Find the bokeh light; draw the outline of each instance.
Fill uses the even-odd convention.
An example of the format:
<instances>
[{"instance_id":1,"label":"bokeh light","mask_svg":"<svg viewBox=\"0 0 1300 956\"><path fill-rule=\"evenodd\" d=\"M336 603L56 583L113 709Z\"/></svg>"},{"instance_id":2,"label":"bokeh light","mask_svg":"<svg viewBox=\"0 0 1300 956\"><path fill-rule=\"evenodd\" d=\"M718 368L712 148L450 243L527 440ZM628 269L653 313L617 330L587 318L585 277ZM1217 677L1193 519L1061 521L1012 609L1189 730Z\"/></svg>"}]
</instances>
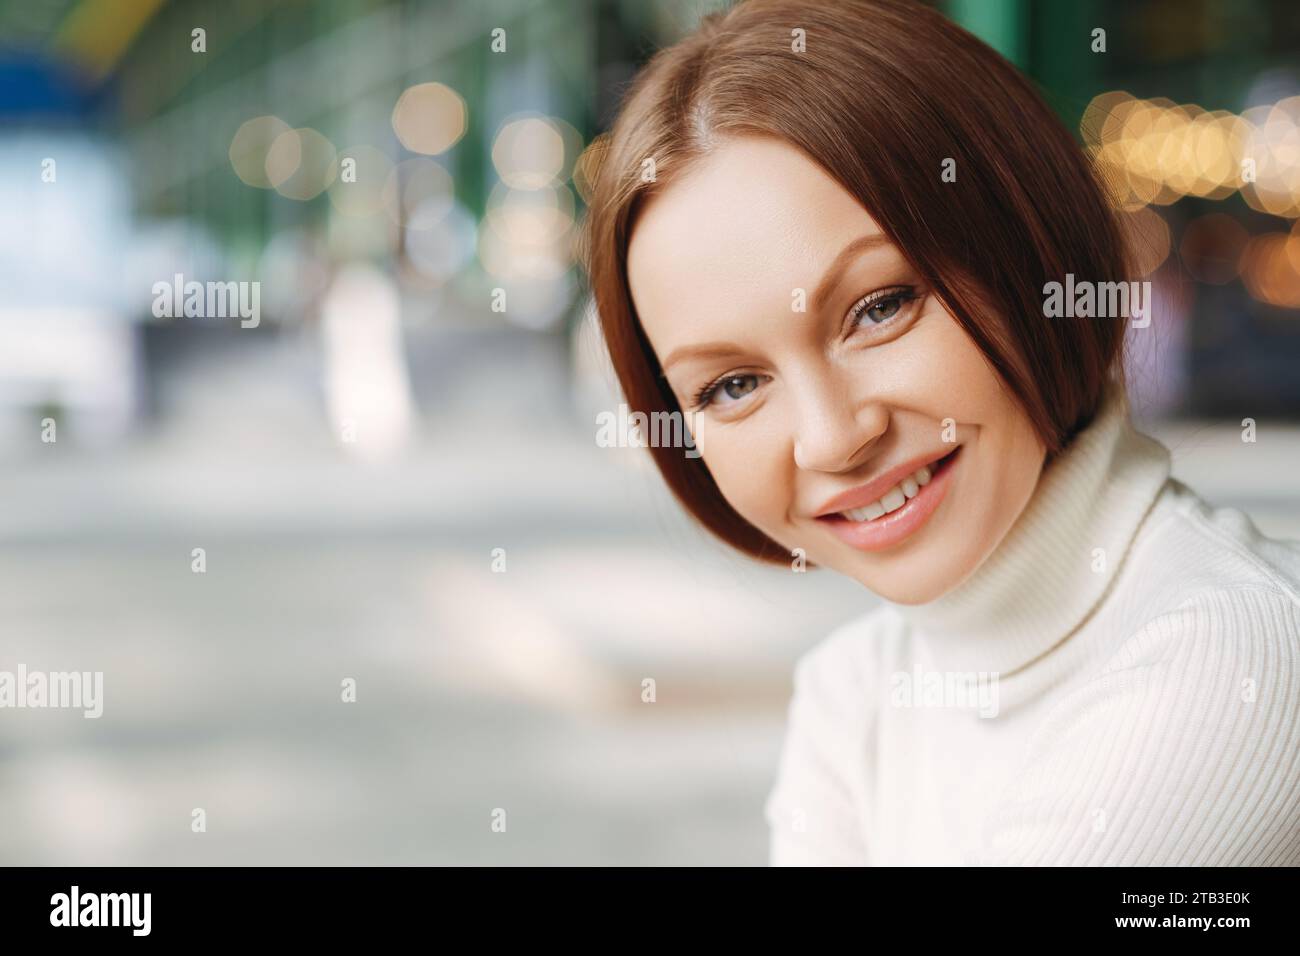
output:
<instances>
[{"instance_id":1,"label":"bokeh light","mask_svg":"<svg viewBox=\"0 0 1300 956\"><path fill-rule=\"evenodd\" d=\"M1295 233L1270 232L1250 238L1240 262L1242 279L1251 296L1262 302L1286 308L1300 308L1300 240Z\"/></svg>"},{"instance_id":2,"label":"bokeh light","mask_svg":"<svg viewBox=\"0 0 1300 956\"><path fill-rule=\"evenodd\" d=\"M461 139L467 129L467 107L461 96L444 84L432 82L412 86L402 93L392 113L392 126L401 143L410 151L429 155L442 154Z\"/></svg>"},{"instance_id":3,"label":"bokeh light","mask_svg":"<svg viewBox=\"0 0 1300 956\"><path fill-rule=\"evenodd\" d=\"M1138 274L1144 276L1149 275L1161 266L1169 255L1171 240L1169 227L1162 216L1149 208L1142 207L1125 214L1122 220Z\"/></svg>"},{"instance_id":4,"label":"bokeh light","mask_svg":"<svg viewBox=\"0 0 1300 956\"><path fill-rule=\"evenodd\" d=\"M521 277L547 279L558 277L569 269L573 260L571 234L574 224L574 197L565 185L543 190L512 190L502 184L497 186L489 197L488 209L479 238L479 257L488 273L501 278Z\"/></svg>"},{"instance_id":5,"label":"bokeh light","mask_svg":"<svg viewBox=\"0 0 1300 956\"><path fill-rule=\"evenodd\" d=\"M529 117L506 123L501 129L494 142L491 153L493 164L502 181L513 189L532 190L550 186L558 181L565 164L565 143L558 130L547 118Z\"/></svg>"},{"instance_id":6,"label":"bokeh light","mask_svg":"<svg viewBox=\"0 0 1300 956\"><path fill-rule=\"evenodd\" d=\"M1131 211L1144 205L1168 205L1188 196L1220 200L1239 190L1244 200L1256 211L1287 217L1300 217L1300 97L1288 97L1273 105L1252 107L1239 116L1220 110L1208 112L1196 104L1177 104L1165 98L1135 99L1125 91L1109 91L1092 98L1080 122L1080 131L1099 177L1116 208Z\"/></svg>"},{"instance_id":7,"label":"bokeh light","mask_svg":"<svg viewBox=\"0 0 1300 956\"><path fill-rule=\"evenodd\" d=\"M326 189L334 179L337 172L337 155L334 145L324 136L312 128L301 128L283 132L275 141L267 155L266 168L268 178L280 194L288 198L304 201L314 198Z\"/></svg>"},{"instance_id":8,"label":"bokeh light","mask_svg":"<svg viewBox=\"0 0 1300 956\"><path fill-rule=\"evenodd\" d=\"M229 150L230 162L240 180L248 185L264 189L271 189L274 185L269 178L266 163L272 145L280 135L291 130L289 124L275 116L266 115L253 118L243 123L233 137Z\"/></svg>"}]
</instances>

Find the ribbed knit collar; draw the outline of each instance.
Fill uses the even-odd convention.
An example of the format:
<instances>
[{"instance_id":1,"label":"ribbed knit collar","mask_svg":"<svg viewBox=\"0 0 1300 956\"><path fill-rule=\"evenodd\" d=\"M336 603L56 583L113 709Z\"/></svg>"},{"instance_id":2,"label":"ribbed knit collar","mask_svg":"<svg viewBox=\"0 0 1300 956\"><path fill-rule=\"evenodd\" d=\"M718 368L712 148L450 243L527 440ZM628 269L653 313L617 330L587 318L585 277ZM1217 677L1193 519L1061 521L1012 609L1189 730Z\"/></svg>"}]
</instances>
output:
<instances>
[{"instance_id":1,"label":"ribbed knit collar","mask_svg":"<svg viewBox=\"0 0 1300 956\"><path fill-rule=\"evenodd\" d=\"M966 581L934 602L921 605L891 605L907 620L937 666L948 671L985 671L1010 676L1049 652L1076 631L1104 597L1139 527L1169 475L1170 463L1168 449L1132 428L1123 391L1112 384L1094 420L1075 436L1071 444L1045 467L1029 503L998 548Z\"/></svg>"}]
</instances>

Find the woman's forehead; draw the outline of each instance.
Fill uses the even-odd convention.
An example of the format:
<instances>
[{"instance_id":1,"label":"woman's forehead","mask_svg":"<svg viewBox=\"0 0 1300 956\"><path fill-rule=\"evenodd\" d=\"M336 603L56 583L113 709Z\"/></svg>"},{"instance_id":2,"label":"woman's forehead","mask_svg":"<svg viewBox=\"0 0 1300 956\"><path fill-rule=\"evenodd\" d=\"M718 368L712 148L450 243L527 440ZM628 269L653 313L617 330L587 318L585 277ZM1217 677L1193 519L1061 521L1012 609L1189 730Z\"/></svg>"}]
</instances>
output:
<instances>
[{"instance_id":1,"label":"woman's forehead","mask_svg":"<svg viewBox=\"0 0 1300 956\"><path fill-rule=\"evenodd\" d=\"M851 194L793 146L769 137L729 140L701 159L647 202L638 217L628 249L628 274L632 297L653 342L656 328L724 310L731 314L747 308L787 309L795 288L802 288L810 297L823 272L846 244L865 235L880 234L880 227Z\"/></svg>"}]
</instances>

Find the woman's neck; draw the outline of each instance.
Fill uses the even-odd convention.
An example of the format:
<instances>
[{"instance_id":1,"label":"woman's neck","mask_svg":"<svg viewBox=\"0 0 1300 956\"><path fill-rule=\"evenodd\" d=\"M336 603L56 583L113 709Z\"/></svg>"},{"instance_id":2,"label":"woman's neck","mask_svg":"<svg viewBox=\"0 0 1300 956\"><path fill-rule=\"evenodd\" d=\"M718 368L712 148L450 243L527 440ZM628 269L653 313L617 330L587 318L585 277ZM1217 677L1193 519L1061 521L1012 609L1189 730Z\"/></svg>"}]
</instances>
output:
<instances>
[{"instance_id":1,"label":"woman's neck","mask_svg":"<svg viewBox=\"0 0 1300 956\"><path fill-rule=\"evenodd\" d=\"M944 670L1015 673L1053 649L1077 629L1104 596L1138 528L1169 475L1168 449L1133 429L1122 389L1111 385L1095 418L1064 451L1046 464L1029 503L999 546L962 584L935 601L920 605L893 605L925 642L933 660Z\"/></svg>"}]
</instances>

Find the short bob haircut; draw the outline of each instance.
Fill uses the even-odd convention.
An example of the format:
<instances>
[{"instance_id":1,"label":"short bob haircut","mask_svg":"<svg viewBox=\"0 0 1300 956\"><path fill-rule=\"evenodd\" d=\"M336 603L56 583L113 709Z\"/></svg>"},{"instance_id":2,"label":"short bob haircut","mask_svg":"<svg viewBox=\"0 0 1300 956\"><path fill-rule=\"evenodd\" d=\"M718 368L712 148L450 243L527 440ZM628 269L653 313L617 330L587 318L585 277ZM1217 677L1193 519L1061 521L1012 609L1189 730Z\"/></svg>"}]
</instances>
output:
<instances>
[{"instance_id":1,"label":"short bob haircut","mask_svg":"<svg viewBox=\"0 0 1300 956\"><path fill-rule=\"evenodd\" d=\"M747 0L727 11L708 15L685 40L656 54L633 83L595 168L582 250L605 342L630 409L647 414L681 411L633 309L626 268L628 244L638 209L723 137L776 136L804 152L862 204L970 336L1024 410L1052 458L1092 419L1120 360L1126 319L1045 319L1043 286L1071 274L1096 282L1131 279L1124 234L1084 151L1023 76L995 51L930 8L903 0ZM651 454L673 493L704 526L733 547L762 560L787 561L787 551L747 522L726 502L701 458L688 458L678 449L655 447ZM654 158L654 181L643 181L643 162ZM943 169L955 169L956 180L944 182Z\"/></svg>"}]
</instances>

